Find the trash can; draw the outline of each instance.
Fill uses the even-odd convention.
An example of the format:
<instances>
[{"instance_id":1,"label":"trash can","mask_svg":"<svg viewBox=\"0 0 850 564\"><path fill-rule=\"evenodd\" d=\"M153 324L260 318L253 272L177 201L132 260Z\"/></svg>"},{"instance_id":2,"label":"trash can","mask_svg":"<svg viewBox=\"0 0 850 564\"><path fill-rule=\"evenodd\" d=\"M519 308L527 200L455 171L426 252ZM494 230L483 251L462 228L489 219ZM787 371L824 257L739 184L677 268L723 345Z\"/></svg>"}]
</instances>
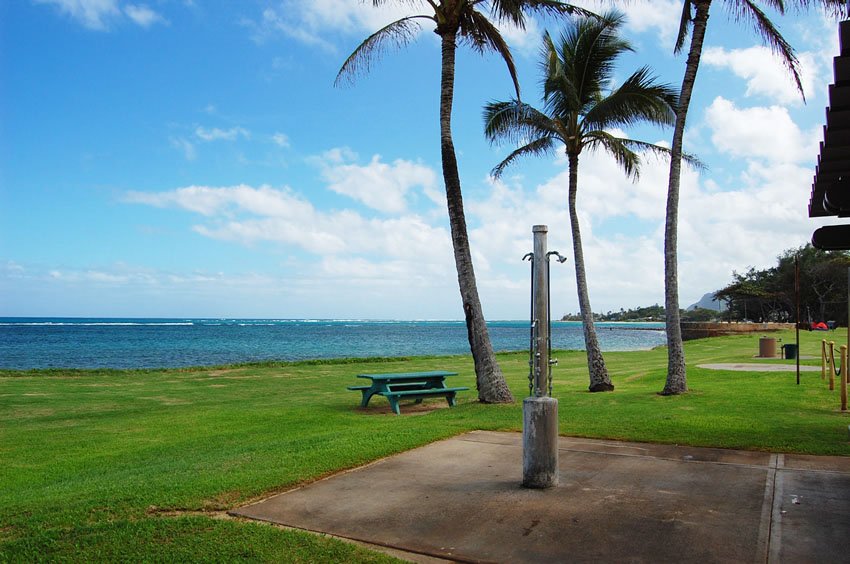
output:
<instances>
[{"instance_id":1,"label":"trash can","mask_svg":"<svg viewBox=\"0 0 850 564\"><path fill-rule=\"evenodd\" d=\"M768 337L761 337L759 340L759 357L764 358L776 358L776 339Z\"/></svg>"},{"instance_id":2,"label":"trash can","mask_svg":"<svg viewBox=\"0 0 850 564\"><path fill-rule=\"evenodd\" d=\"M782 347L784 350L786 360L787 359L796 359L798 350L797 344L786 344Z\"/></svg>"}]
</instances>

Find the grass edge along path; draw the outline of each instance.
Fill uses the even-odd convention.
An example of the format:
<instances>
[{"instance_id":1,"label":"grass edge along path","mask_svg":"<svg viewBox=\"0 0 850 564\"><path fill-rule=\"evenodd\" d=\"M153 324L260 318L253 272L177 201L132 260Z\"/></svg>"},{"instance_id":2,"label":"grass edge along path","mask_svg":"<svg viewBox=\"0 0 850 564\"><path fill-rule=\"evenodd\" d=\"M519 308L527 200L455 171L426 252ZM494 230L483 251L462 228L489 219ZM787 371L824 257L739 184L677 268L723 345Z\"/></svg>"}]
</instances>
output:
<instances>
[{"instance_id":1,"label":"grass edge along path","mask_svg":"<svg viewBox=\"0 0 850 564\"><path fill-rule=\"evenodd\" d=\"M461 356L248 365L174 370L0 372L0 561L89 561L124 560L389 561L388 557L329 538L253 523L215 518L223 511L322 477L470 430L521 430L521 404L488 406L476 403L471 359ZM687 342L690 394L664 398L656 393L663 388L666 350L606 353L616 392L588 394L585 353L561 350L554 374L554 395L559 398L560 433L571 436L815 454L850 455L847 432L850 416L839 412L838 391L830 392L818 373L802 373L799 387L794 372L731 372L698 369L697 364L725 362L794 363L790 361L757 359L758 333ZM384 398L375 398L368 409L358 409L359 394L345 390L360 372L414 371L438 368L460 372L450 383L473 388L459 395L457 408L447 410L445 400L426 401L427 411L403 405L401 418L390 413ZM498 357L515 396L527 396L527 354L509 353ZM846 332L802 334L801 355L819 357L822 336L843 344ZM774 335L790 343L794 333ZM804 364L819 365L819 360L803 359Z\"/></svg>"}]
</instances>

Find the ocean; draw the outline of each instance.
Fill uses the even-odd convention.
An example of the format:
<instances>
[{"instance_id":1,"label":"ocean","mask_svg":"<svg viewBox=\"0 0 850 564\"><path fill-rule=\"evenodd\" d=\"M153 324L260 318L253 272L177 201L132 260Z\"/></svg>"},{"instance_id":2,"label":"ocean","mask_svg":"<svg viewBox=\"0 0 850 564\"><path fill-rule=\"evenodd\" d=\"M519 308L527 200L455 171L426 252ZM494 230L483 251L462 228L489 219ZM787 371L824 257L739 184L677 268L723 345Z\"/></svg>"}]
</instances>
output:
<instances>
[{"instance_id":1,"label":"ocean","mask_svg":"<svg viewBox=\"0 0 850 564\"><path fill-rule=\"evenodd\" d=\"M127 319L103 318L0 318L0 368L13 369L58 368L146 368L204 366L277 360L284 361L339 358L469 354L464 321L409 321L290 319ZM667 343L662 323L597 323L600 345L606 351L647 349ZM487 323L495 351L527 351L529 344L529 321L495 321ZM552 322L553 349L584 350L581 322Z\"/></svg>"}]
</instances>

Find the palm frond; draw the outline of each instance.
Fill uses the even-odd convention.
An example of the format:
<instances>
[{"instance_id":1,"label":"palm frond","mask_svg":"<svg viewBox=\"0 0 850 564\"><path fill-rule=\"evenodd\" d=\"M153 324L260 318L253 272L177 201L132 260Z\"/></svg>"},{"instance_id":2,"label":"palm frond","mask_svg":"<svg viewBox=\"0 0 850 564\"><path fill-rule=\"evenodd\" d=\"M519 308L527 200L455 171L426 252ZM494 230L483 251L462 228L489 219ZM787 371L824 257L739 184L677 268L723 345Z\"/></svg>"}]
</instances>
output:
<instances>
[{"instance_id":1,"label":"palm frond","mask_svg":"<svg viewBox=\"0 0 850 564\"><path fill-rule=\"evenodd\" d=\"M564 115L565 111L556 111L551 108L578 108L581 104L578 93L571 75L565 67L565 62L562 58L557 47L547 31L543 39L543 46L541 50L541 61L540 66L543 77L542 84L544 103L552 115ZM565 38L561 37L562 43Z\"/></svg>"},{"instance_id":2,"label":"palm frond","mask_svg":"<svg viewBox=\"0 0 850 564\"><path fill-rule=\"evenodd\" d=\"M656 78L651 75L648 67L643 67L634 73L619 87L608 95L600 98L584 115L583 122L588 126L595 129L602 129L615 126L631 126L643 121L661 125L674 125L678 96L677 91L670 85L657 83Z\"/></svg>"},{"instance_id":3,"label":"palm frond","mask_svg":"<svg viewBox=\"0 0 850 564\"><path fill-rule=\"evenodd\" d=\"M461 18L460 36L469 42L473 48L480 52L487 50L492 50L497 52L505 62L514 85L515 91L518 98L520 97L520 88L516 68L509 47L499 31L488 19L485 15L475 9L467 10L468 18Z\"/></svg>"},{"instance_id":4,"label":"palm frond","mask_svg":"<svg viewBox=\"0 0 850 564\"><path fill-rule=\"evenodd\" d=\"M557 48L548 30L544 32L542 44L540 51L540 65L541 74L543 78L541 82L545 93L545 86L548 79L563 74L562 67Z\"/></svg>"},{"instance_id":5,"label":"palm frond","mask_svg":"<svg viewBox=\"0 0 850 564\"><path fill-rule=\"evenodd\" d=\"M562 115L569 111L582 111L585 107L594 103L596 94L605 89L613 76L616 60L622 53L633 50L631 45L617 34L625 20L624 15L616 11L610 11L597 18L582 18L563 35L559 44L559 56L562 62L564 76L546 84L561 90L564 80L570 81L575 97L571 96L560 99L555 90L547 90L544 85L544 96L553 111Z\"/></svg>"},{"instance_id":6,"label":"palm frond","mask_svg":"<svg viewBox=\"0 0 850 564\"><path fill-rule=\"evenodd\" d=\"M344 81L351 83L358 74L367 73L378 55L388 44L398 49L403 47L410 43L416 36L421 27L416 19L426 19L434 21L433 16L421 15L414 15L399 19L383 27L365 39L349 56L343 64L334 82L335 87ZM378 4L381 0L374 0Z\"/></svg>"},{"instance_id":7,"label":"palm frond","mask_svg":"<svg viewBox=\"0 0 850 564\"><path fill-rule=\"evenodd\" d=\"M519 158L526 156L538 156L554 152L554 140L550 137L542 137L524 145L513 151L501 162L497 166L492 169L491 174L494 178L499 178L507 167Z\"/></svg>"},{"instance_id":8,"label":"palm frond","mask_svg":"<svg viewBox=\"0 0 850 564\"><path fill-rule=\"evenodd\" d=\"M688 36L692 22L692 5L691 0L683 0L683 7L676 41L674 49L674 53L678 54L682 49L684 45L685 39Z\"/></svg>"},{"instance_id":9,"label":"palm frond","mask_svg":"<svg viewBox=\"0 0 850 564\"><path fill-rule=\"evenodd\" d=\"M587 9L559 0L521 0L522 7L532 12L539 13L548 16L561 16L565 15L578 16L593 18L599 17L597 14Z\"/></svg>"},{"instance_id":10,"label":"palm frond","mask_svg":"<svg viewBox=\"0 0 850 564\"><path fill-rule=\"evenodd\" d=\"M617 163L622 168L626 175L636 181L639 177L641 160L639 154L630 148L629 140L617 137L605 131L599 130L586 132L585 137L585 148L592 149L600 148L611 155Z\"/></svg>"},{"instance_id":11,"label":"palm frond","mask_svg":"<svg viewBox=\"0 0 850 564\"><path fill-rule=\"evenodd\" d=\"M645 153L649 153L657 157L664 158L669 158L673 152L669 148L637 140L621 138L621 141L634 151L640 151ZM699 170L705 170L709 167L696 156L689 153L683 153L682 158L685 162L693 168Z\"/></svg>"},{"instance_id":12,"label":"palm frond","mask_svg":"<svg viewBox=\"0 0 850 564\"><path fill-rule=\"evenodd\" d=\"M754 29L761 37L764 43L768 45L774 53L778 54L783 64L792 75L796 86L805 102L805 98L800 75L799 62L792 47L785 39L763 11L751 0L742 0L738 2L728 3L736 20L744 18L751 20ZM783 12L782 2L775 1L771 4L780 5L777 11Z\"/></svg>"},{"instance_id":13,"label":"palm frond","mask_svg":"<svg viewBox=\"0 0 850 564\"><path fill-rule=\"evenodd\" d=\"M648 154L660 158L669 158L672 152L669 148L642 141L614 136L609 132L601 130L586 132L585 148L596 149L602 149L612 155L617 163L622 167L627 176L637 181L640 175L640 168L643 162L640 154ZM682 157L684 161L695 169L704 170L706 167L704 163L694 155L683 153Z\"/></svg>"},{"instance_id":14,"label":"palm frond","mask_svg":"<svg viewBox=\"0 0 850 564\"><path fill-rule=\"evenodd\" d=\"M818 4L822 7L827 16L842 19L850 18L850 7L846 0L819 0ZM811 0L795 0L794 7L799 10L808 8L811 3Z\"/></svg>"},{"instance_id":15,"label":"palm frond","mask_svg":"<svg viewBox=\"0 0 850 564\"><path fill-rule=\"evenodd\" d=\"M485 137L492 143L507 142L513 144L525 143L530 139L534 139L542 137L560 137L557 126L550 118L538 110L527 104L522 103L517 100L507 102L490 102L485 107L483 115L485 123Z\"/></svg>"},{"instance_id":16,"label":"palm frond","mask_svg":"<svg viewBox=\"0 0 850 564\"><path fill-rule=\"evenodd\" d=\"M492 0L490 3L490 10L493 20L499 22L506 22L524 31L526 24L526 19L524 11L526 0Z\"/></svg>"},{"instance_id":17,"label":"palm frond","mask_svg":"<svg viewBox=\"0 0 850 564\"><path fill-rule=\"evenodd\" d=\"M691 153L682 152L682 159L690 166L695 169L703 171L708 170L708 166L697 156Z\"/></svg>"},{"instance_id":18,"label":"palm frond","mask_svg":"<svg viewBox=\"0 0 850 564\"><path fill-rule=\"evenodd\" d=\"M644 121L664 125L674 124L678 97L676 90L668 85L659 83L646 67L637 70L618 88L609 93L606 88L614 69L615 61L621 53L632 47L617 35L623 17L614 11L588 21L582 17L565 31L557 45L548 33L544 35L540 66L543 76L545 110L541 111L517 100L506 102L491 102L484 109L485 135L492 142L508 140L521 146L493 170L497 177L506 166L521 156L549 151L558 142L563 143L571 155L580 154L585 147L597 147L609 152L629 176L637 177L640 165L640 154L646 151L663 154L670 153L668 149L643 142L620 138L605 131L606 127L634 125Z\"/></svg>"},{"instance_id":19,"label":"palm frond","mask_svg":"<svg viewBox=\"0 0 850 564\"><path fill-rule=\"evenodd\" d=\"M495 22L506 22L520 29L525 29L526 23L526 12L533 12L548 16L578 15L588 17L596 17L594 13L588 10L561 0L491 0L490 5L491 16Z\"/></svg>"}]
</instances>

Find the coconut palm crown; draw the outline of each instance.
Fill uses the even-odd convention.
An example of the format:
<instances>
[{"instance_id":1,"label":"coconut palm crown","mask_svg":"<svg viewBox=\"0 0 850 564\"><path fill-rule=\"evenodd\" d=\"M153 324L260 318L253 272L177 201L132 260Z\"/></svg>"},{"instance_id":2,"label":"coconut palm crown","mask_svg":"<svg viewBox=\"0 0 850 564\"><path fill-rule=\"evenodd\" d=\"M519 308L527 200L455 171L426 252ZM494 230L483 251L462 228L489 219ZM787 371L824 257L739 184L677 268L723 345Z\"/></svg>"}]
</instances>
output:
<instances>
[{"instance_id":1,"label":"coconut palm crown","mask_svg":"<svg viewBox=\"0 0 850 564\"><path fill-rule=\"evenodd\" d=\"M541 62L544 110L539 110L516 99L508 102L492 102L485 107L485 134L491 142L506 141L520 145L492 170L496 178L519 157L551 153L563 145L569 164L569 190L568 203L571 225L578 297L582 317L591 391L611 391L613 387L597 339L588 292L576 202L579 157L585 149L600 149L610 154L627 175L636 179L639 174L641 152L668 154L667 149L648 143L615 135L610 129L625 128L643 122L671 126L675 120L676 92L671 87L657 82L647 67L638 69L616 88L611 88L616 59L633 48L618 33L625 20L622 13L611 11L599 17L581 17L565 31L556 44L548 33L544 37Z\"/></svg>"},{"instance_id":2,"label":"coconut palm crown","mask_svg":"<svg viewBox=\"0 0 850 564\"><path fill-rule=\"evenodd\" d=\"M514 401L494 354L479 298L470 250L456 155L451 132L451 118L453 101L456 49L459 42L470 46L478 52L496 52L505 62L519 98L519 86L511 52L495 24L508 24L523 29L529 13L556 15L588 12L559 0L394 0L422 12L401 18L383 27L365 39L344 62L337 76L337 84L369 70L378 55L388 48L405 46L416 38L423 24L434 25L434 31L441 39L440 128L441 157L455 262L470 347L474 362L479 402L502 403ZM372 0L373 7L381 7L393 0Z\"/></svg>"}]
</instances>

